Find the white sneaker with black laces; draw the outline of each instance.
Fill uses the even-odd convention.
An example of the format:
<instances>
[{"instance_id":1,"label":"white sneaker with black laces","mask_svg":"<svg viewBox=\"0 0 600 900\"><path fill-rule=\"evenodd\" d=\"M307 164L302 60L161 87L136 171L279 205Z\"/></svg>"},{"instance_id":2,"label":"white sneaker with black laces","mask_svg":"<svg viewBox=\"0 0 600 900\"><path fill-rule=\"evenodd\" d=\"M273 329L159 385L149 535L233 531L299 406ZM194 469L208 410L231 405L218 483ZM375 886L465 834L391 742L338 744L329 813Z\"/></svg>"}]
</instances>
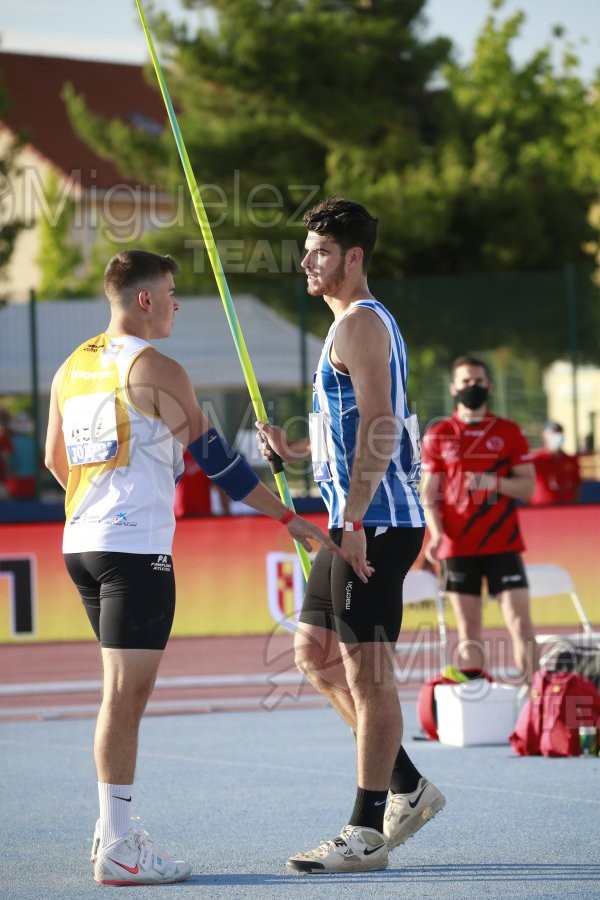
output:
<instances>
[{"instance_id":1,"label":"white sneaker with black laces","mask_svg":"<svg viewBox=\"0 0 600 900\"><path fill-rule=\"evenodd\" d=\"M388 849L384 836L375 829L359 826L347 825L342 830L338 838L325 841L315 848L304 853L299 853L287 859L287 868L298 874L325 874L360 871L384 870L388 865Z\"/></svg>"},{"instance_id":2,"label":"white sneaker with black laces","mask_svg":"<svg viewBox=\"0 0 600 900\"><path fill-rule=\"evenodd\" d=\"M191 873L191 867L187 862L171 859L159 853L154 842L145 831L138 830L129 834L110 845L98 851L94 869L94 880L100 884L117 886L167 884L178 882L187 879Z\"/></svg>"},{"instance_id":3,"label":"white sneaker with black laces","mask_svg":"<svg viewBox=\"0 0 600 900\"><path fill-rule=\"evenodd\" d=\"M403 843L445 806L445 797L436 787L425 779L421 778L416 790L409 794L390 794L384 818L384 835L390 850Z\"/></svg>"}]
</instances>

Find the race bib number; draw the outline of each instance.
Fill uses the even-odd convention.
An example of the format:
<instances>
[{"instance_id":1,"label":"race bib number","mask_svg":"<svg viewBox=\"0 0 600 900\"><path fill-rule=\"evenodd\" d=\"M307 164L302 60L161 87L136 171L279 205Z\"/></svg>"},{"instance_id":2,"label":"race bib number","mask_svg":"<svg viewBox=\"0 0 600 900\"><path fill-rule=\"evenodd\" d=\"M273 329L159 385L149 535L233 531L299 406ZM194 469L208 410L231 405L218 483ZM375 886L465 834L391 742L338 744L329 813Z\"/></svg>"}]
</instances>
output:
<instances>
[{"instance_id":1,"label":"race bib number","mask_svg":"<svg viewBox=\"0 0 600 900\"><path fill-rule=\"evenodd\" d=\"M64 403L63 418L63 430L69 462L71 466L102 463L116 456L118 447L115 401L115 394L94 393L70 398Z\"/></svg>"},{"instance_id":2,"label":"race bib number","mask_svg":"<svg viewBox=\"0 0 600 900\"><path fill-rule=\"evenodd\" d=\"M421 479L421 448L420 435L417 415L413 414L404 420L404 426L407 432L410 443L410 468L408 473L405 477L406 482L411 483L419 482Z\"/></svg>"},{"instance_id":3,"label":"race bib number","mask_svg":"<svg viewBox=\"0 0 600 900\"><path fill-rule=\"evenodd\" d=\"M314 481L318 483L332 480L331 467L331 462L328 451L327 434L327 418L325 412L309 413L309 429L313 474Z\"/></svg>"}]
</instances>

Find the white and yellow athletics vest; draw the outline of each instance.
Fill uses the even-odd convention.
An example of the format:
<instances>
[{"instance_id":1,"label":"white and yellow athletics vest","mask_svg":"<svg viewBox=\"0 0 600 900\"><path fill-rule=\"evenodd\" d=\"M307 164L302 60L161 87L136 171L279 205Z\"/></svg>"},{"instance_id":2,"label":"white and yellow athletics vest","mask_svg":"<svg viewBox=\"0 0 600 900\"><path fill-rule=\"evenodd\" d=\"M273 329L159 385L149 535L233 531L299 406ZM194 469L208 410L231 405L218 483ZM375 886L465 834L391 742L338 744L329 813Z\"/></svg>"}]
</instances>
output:
<instances>
[{"instance_id":1,"label":"white and yellow athletics vest","mask_svg":"<svg viewBox=\"0 0 600 900\"><path fill-rule=\"evenodd\" d=\"M152 345L141 339L131 336L112 337L102 334L80 345L67 360L58 401L63 420L63 432L69 464L63 549L65 553L102 550L146 554L167 554L171 552L175 521L173 509L175 481L183 472L182 449L161 418L142 412L131 403L127 390L128 376L133 361Z\"/></svg>"}]
</instances>

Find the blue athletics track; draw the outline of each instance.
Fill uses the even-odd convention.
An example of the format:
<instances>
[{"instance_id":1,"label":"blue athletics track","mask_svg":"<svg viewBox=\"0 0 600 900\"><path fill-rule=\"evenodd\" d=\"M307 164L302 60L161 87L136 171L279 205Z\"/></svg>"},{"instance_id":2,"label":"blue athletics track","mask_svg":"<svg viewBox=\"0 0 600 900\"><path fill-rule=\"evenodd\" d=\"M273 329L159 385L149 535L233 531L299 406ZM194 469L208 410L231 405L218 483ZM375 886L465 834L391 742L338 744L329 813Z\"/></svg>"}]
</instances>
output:
<instances>
[{"instance_id":1,"label":"blue athletics track","mask_svg":"<svg viewBox=\"0 0 600 900\"><path fill-rule=\"evenodd\" d=\"M372 898L582 898L600 896L600 759L515 758L508 744L456 748L420 739L415 703L421 671L411 663L412 673L400 674L399 689L405 713L406 747L420 769L447 795L447 807L405 844L392 852L389 870L375 873L299 877L286 872L286 857L335 835L350 815L355 789L353 738L331 708L300 682L293 668L290 635L171 639L142 728L135 800L143 822L164 847L191 861L193 874L187 882L172 886L136 887L135 897L219 898L262 900L368 900ZM97 810L96 782L91 752L100 676L99 653L93 642L66 642L0 647L0 848L0 896L7 899L55 900L121 896L124 889L95 886L88 857Z\"/></svg>"}]
</instances>

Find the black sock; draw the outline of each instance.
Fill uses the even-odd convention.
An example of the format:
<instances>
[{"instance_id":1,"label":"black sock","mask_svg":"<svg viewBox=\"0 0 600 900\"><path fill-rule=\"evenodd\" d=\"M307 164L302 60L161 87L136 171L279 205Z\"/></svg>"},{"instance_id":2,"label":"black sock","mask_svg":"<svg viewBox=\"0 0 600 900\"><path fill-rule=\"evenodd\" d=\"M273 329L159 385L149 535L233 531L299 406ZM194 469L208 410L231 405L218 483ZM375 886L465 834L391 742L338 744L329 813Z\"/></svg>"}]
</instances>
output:
<instances>
[{"instance_id":1,"label":"black sock","mask_svg":"<svg viewBox=\"0 0 600 900\"><path fill-rule=\"evenodd\" d=\"M363 789L358 786L357 790L355 804L349 823L351 825L367 827L375 829L383 834L383 821L388 791L375 791Z\"/></svg>"},{"instance_id":2,"label":"black sock","mask_svg":"<svg viewBox=\"0 0 600 900\"><path fill-rule=\"evenodd\" d=\"M417 789L421 775L412 762L403 747L401 746L395 761L389 790L393 793L411 793Z\"/></svg>"}]
</instances>

